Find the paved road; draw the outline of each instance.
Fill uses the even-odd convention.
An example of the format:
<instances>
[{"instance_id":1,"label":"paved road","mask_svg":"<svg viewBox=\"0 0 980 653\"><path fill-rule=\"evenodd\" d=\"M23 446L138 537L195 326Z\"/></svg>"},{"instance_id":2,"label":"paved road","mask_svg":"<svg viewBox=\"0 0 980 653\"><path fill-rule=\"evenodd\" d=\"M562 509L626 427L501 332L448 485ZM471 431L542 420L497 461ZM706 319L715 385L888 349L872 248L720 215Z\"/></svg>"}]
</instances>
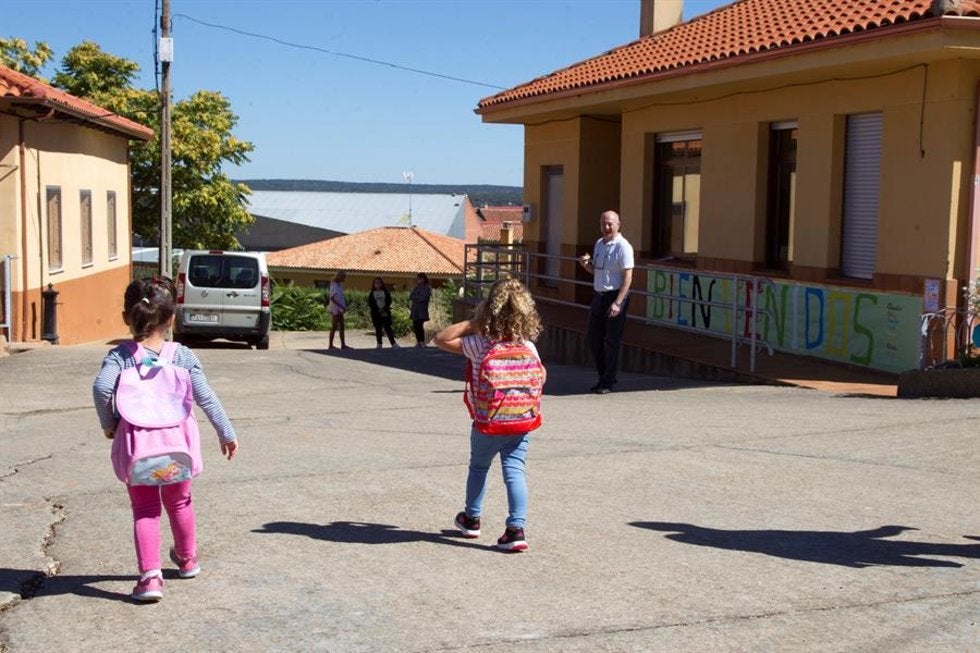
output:
<instances>
[{"instance_id":1,"label":"paved road","mask_svg":"<svg viewBox=\"0 0 980 653\"><path fill-rule=\"evenodd\" d=\"M219 345L198 350L208 374L240 432L242 455L231 463L222 460L206 426L206 470L195 483L202 575L182 581L169 572L163 602L142 607L127 599L135 578L129 509L90 404L89 387L106 345L51 347L0 358L0 643L9 652L174 650L179 651L977 651L980 634L980 400L904 400L838 396L795 388L721 385L626 375L620 392L604 397L580 393L593 382L589 370L551 365L544 426L534 438L529 455L531 503L527 554L506 555L488 548L504 526L505 499L498 471L491 478L481 540L459 540L449 527L462 502L468 427L460 396L462 360L432 349L374 350L368 337L354 336L358 349L338 355L324 351L324 334L278 334L269 352Z\"/></svg>"}]
</instances>

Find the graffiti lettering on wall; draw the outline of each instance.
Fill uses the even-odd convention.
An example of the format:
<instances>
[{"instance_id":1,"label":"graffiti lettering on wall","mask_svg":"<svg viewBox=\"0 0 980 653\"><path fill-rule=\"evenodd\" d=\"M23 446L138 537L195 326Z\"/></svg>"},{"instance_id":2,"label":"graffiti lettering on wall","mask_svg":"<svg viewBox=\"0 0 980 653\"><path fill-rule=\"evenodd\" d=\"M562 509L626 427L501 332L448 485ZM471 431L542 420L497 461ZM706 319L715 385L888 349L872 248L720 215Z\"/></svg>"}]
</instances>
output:
<instances>
[{"instance_id":1,"label":"graffiti lettering on wall","mask_svg":"<svg viewBox=\"0 0 980 653\"><path fill-rule=\"evenodd\" d=\"M730 278L684 272L654 270L647 274L647 290L655 295L647 298L647 317L653 321L730 336L735 328L742 336L749 337L754 319L758 336L777 350L813 356L890 371L901 371L917 367L919 317L922 311L922 299L918 297L818 285L808 285L776 281L762 283L756 294L750 282ZM735 316L730 306L735 298L740 309Z\"/></svg>"}]
</instances>

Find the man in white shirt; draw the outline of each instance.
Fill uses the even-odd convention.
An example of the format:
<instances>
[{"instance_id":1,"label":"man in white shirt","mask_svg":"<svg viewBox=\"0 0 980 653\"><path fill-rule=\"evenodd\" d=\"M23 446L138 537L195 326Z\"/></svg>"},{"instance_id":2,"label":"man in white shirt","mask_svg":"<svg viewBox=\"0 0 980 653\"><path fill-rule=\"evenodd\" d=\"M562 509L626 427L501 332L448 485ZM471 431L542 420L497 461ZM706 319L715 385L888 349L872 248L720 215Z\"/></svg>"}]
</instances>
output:
<instances>
[{"instance_id":1,"label":"man in white shirt","mask_svg":"<svg viewBox=\"0 0 980 653\"><path fill-rule=\"evenodd\" d=\"M605 211L600 218L600 228L602 236L595 244L592 256L585 254L578 260L586 271L593 275L594 296L590 306L587 339L594 358L599 378L597 382L590 391L597 394L609 394L617 381L617 371L620 347L625 326L629 301L629 289L632 282L634 262L633 246L620 234L620 217L615 211Z\"/></svg>"}]
</instances>

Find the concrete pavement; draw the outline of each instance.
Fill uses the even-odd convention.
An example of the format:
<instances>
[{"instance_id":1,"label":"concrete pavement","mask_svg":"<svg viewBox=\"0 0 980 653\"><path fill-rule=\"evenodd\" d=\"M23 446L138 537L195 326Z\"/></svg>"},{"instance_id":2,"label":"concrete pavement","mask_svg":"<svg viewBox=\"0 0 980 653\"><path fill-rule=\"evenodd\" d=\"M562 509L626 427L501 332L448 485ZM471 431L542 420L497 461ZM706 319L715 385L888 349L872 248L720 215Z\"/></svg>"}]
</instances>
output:
<instances>
[{"instance_id":1,"label":"concrete pavement","mask_svg":"<svg viewBox=\"0 0 980 653\"><path fill-rule=\"evenodd\" d=\"M506 501L497 466L491 473L482 539L461 540L450 527L462 505L469 429L461 398L462 359L431 349L374 350L372 337L352 334L355 350L327 353L325 334L276 334L268 352L220 344L197 350L242 439L241 455L230 463L221 459L212 428L202 419L206 469L194 485L202 575L182 581L169 569L162 603L143 606L129 601L135 569L128 500L114 476L90 401L90 385L107 344L41 348L0 358L0 648L9 652L166 650L205 651L976 651L980 635L980 400L906 400L845 396L791 387L737 386L623 374L620 391L604 397L582 393L594 381L588 368L550 365L543 428L534 435L529 455L530 509L527 554L505 555L489 547L503 529Z\"/></svg>"}]
</instances>

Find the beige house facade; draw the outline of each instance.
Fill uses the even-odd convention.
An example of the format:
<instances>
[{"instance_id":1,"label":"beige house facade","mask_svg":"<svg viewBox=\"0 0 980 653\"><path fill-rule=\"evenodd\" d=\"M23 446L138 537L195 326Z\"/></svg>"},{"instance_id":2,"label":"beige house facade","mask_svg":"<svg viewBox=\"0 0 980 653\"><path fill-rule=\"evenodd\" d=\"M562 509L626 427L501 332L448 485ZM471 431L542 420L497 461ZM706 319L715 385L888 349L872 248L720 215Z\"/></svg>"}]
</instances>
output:
<instances>
[{"instance_id":1,"label":"beige house facade","mask_svg":"<svg viewBox=\"0 0 980 653\"><path fill-rule=\"evenodd\" d=\"M525 197L537 217L523 227L530 248L571 257L589 251L597 236L598 215L606 209L617 210L640 261L663 269L641 274L634 286L653 290L717 273L755 275L772 281L766 300L777 311L765 334L786 350L895 371L915 366L917 322L924 309L960 304L962 287L977 275L980 228L978 224L978 107L980 103L980 5L976 2L933 3L926 0L839 0L830 13L827 3L800 3L795 0L744 0L644 36L635 42L482 100L477 110L486 122L525 124ZM630 310L654 317L658 308L650 301L636 301ZM582 289L566 288L548 291L572 300ZM564 260L561 274L576 276L574 261ZM796 334L784 321L799 322Z\"/></svg>"},{"instance_id":2,"label":"beige house facade","mask_svg":"<svg viewBox=\"0 0 980 653\"><path fill-rule=\"evenodd\" d=\"M129 140L150 140L153 131L0 65L0 256L10 256L10 276L2 281L10 289L10 313L3 316L4 334L11 342L35 341L56 332L59 343L70 344L111 337L125 330L120 321L123 291L130 280L131 250L131 217ZM55 332L44 333L43 291L49 287L57 293Z\"/></svg>"}]
</instances>

